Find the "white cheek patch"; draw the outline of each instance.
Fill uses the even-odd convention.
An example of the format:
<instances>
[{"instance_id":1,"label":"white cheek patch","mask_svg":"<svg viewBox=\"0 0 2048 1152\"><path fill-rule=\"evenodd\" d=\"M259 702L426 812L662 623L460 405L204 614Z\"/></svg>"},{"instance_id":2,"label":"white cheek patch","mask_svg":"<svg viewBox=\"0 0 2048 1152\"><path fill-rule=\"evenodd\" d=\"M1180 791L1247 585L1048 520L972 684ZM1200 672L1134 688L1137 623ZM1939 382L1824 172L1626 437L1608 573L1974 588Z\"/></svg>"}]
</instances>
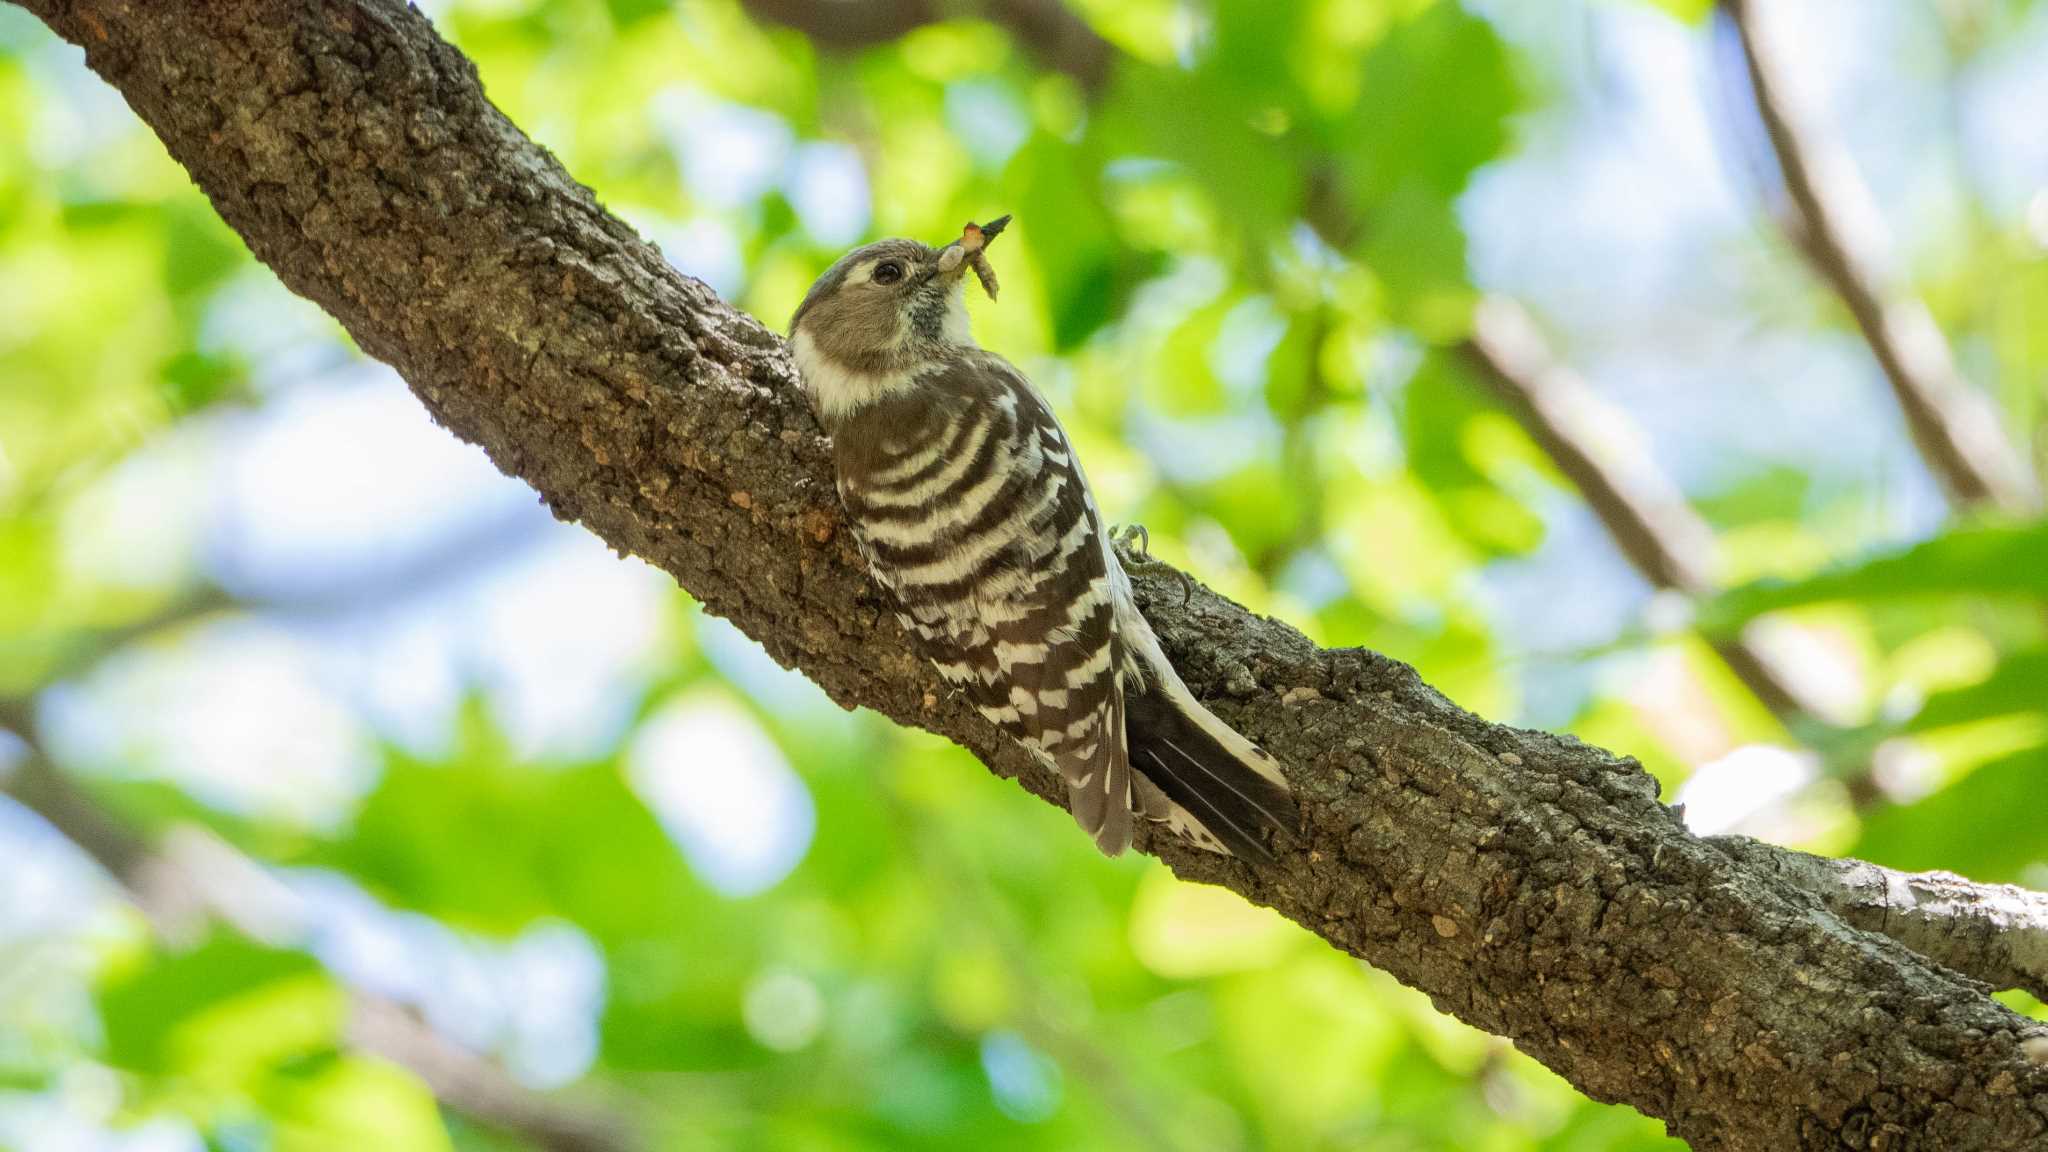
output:
<instances>
[{"instance_id":1,"label":"white cheek patch","mask_svg":"<svg viewBox=\"0 0 2048 1152\"><path fill-rule=\"evenodd\" d=\"M954 344L970 346L974 344L969 317L964 300L964 292L956 288L949 299L941 330L942 339Z\"/></svg>"}]
</instances>

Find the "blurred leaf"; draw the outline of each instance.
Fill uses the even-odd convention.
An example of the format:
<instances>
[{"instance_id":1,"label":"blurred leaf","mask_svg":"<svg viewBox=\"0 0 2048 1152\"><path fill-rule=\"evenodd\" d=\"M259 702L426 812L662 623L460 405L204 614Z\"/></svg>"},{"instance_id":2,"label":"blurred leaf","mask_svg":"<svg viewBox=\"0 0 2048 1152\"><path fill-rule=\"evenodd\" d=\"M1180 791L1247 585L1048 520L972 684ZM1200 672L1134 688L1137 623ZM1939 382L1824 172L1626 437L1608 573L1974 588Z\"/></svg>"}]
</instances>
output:
<instances>
[{"instance_id":1,"label":"blurred leaf","mask_svg":"<svg viewBox=\"0 0 2048 1152\"><path fill-rule=\"evenodd\" d=\"M1699 24L1714 10L1715 0L1643 0L1650 6L1667 12L1679 20L1689 24Z\"/></svg>"},{"instance_id":2,"label":"blurred leaf","mask_svg":"<svg viewBox=\"0 0 2048 1152\"><path fill-rule=\"evenodd\" d=\"M1713 492L1694 494L1691 499L1694 506L1714 527L1722 529L1746 525L1760 521L1797 520L1813 488L1812 478L1803 470L1781 465L1745 472L1729 485Z\"/></svg>"},{"instance_id":3,"label":"blurred leaf","mask_svg":"<svg viewBox=\"0 0 2048 1152\"><path fill-rule=\"evenodd\" d=\"M1150 871L1141 885L1130 912L1130 933L1134 952L1147 967L1163 976L1180 979L1269 966L1300 941L1302 931L1269 909L1254 907L1229 890L1181 881L1162 871Z\"/></svg>"},{"instance_id":4,"label":"blurred leaf","mask_svg":"<svg viewBox=\"0 0 2048 1152\"><path fill-rule=\"evenodd\" d=\"M104 1055L111 1064L146 1072L167 1073L179 1067L180 1033L193 1028L210 1028L216 1043L237 1029L236 1008L251 1009L255 1018L265 1019L262 993L284 990L288 999L297 996L306 979L321 980L316 962L302 953L266 948L238 935L222 932L211 935L198 947L186 951L154 954L141 968L114 977L97 993L105 1035ZM316 1006L309 1028L284 1042L293 1054L333 1043L338 1038L339 1014L322 1022ZM248 1042L269 1047L277 1046L279 1037L259 1031L241 1033ZM307 1019L295 1012L287 1013L295 1021Z\"/></svg>"},{"instance_id":5,"label":"blurred leaf","mask_svg":"<svg viewBox=\"0 0 2048 1152\"><path fill-rule=\"evenodd\" d=\"M197 303L247 265L250 257L239 238L204 201L180 198L163 212L165 286L174 297L183 297Z\"/></svg>"},{"instance_id":6,"label":"blurred leaf","mask_svg":"<svg viewBox=\"0 0 2048 1152\"><path fill-rule=\"evenodd\" d=\"M1507 120L1520 100L1506 50L1490 24L1456 3L1439 0L1395 25L1368 53L1361 66L1366 81L1342 137L1348 148L1338 156L1356 207L1368 218L1373 205L1408 184L1446 201L1461 191L1474 169L1497 155L1508 139Z\"/></svg>"},{"instance_id":7,"label":"blurred leaf","mask_svg":"<svg viewBox=\"0 0 2048 1152\"><path fill-rule=\"evenodd\" d=\"M1197 76L1204 85L1228 93L1232 103L1245 111L1246 119L1278 128L1277 120L1290 121L1302 112L1305 101L1295 76L1299 45L1304 37L1305 5L1273 3L1269 0L1217 0L1210 8L1211 27Z\"/></svg>"},{"instance_id":8,"label":"blurred leaf","mask_svg":"<svg viewBox=\"0 0 2048 1152\"><path fill-rule=\"evenodd\" d=\"M170 1046L177 1073L237 1094L276 1075L290 1076L327 1064L343 1041L348 1009L346 993L324 972L318 971L273 981L192 1016L177 1031Z\"/></svg>"},{"instance_id":9,"label":"blurred leaf","mask_svg":"<svg viewBox=\"0 0 2048 1152\"><path fill-rule=\"evenodd\" d=\"M2048 860L2048 821L2042 818L2043 797L2048 795L2048 747L2031 749L1978 767L1954 783L1915 803L1882 809L1869 817L1852 854L1877 864L1913 871L1940 869L1955 871L1979 882L2010 882L2019 879L2028 867Z\"/></svg>"},{"instance_id":10,"label":"blurred leaf","mask_svg":"<svg viewBox=\"0 0 2048 1152\"><path fill-rule=\"evenodd\" d=\"M1261 461L1207 484L1195 486L1191 492L1192 502L1226 526L1241 552L1258 567L1269 557L1285 552L1300 535L1305 506L1292 496L1293 479L1276 465Z\"/></svg>"},{"instance_id":11,"label":"blurred leaf","mask_svg":"<svg viewBox=\"0 0 2048 1152\"><path fill-rule=\"evenodd\" d=\"M668 13L674 6L674 0L604 0L614 23L622 29L627 29L643 20Z\"/></svg>"},{"instance_id":12,"label":"blurred leaf","mask_svg":"<svg viewBox=\"0 0 2048 1152\"><path fill-rule=\"evenodd\" d=\"M311 1075L278 1079L267 1094L268 1110L276 1121L275 1149L280 1152L449 1152L453 1147L432 1091L413 1074L381 1061L352 1056L327 1062Z\"/></svg>"},{"instance_id":13,"label":"blurred leaf","mask_svg":"<svg viewBox=\"0 0 2048 1152\"><path fill-rule=\"evenodd\" d=\"M1428 354L1405 390L1401 412L1408 465L1432 500L1442 508L1445 525L1484 556L1521 555L1541 544L1544 522L1514 494L1501 487L1483 463L1490 465L1507 451L1498 441L1505 435L1527 442L1517 426L1497 421L1499 409L1462 367L1445 355Z\"/></svg>"},{"instance_id":14,"label":"blurred leaf","mask_svg":"<svg viewBox=\"0 0 2048 1152\"><path fill-rule=\"evenodd\" d=\"M1280 341L1267 358L1264 391L1267 407L1285 423L1295 423L1312 418L1320 407L1330 402L1326 381L1321 378L1322 345L1327 335L1327 322L1318 315L1299 312L1286 313L1286 329Z\"/></svg>"},{"instance_id":15,"label":"blurred leaf","mask_svg":"<svg viewBox=\"0 0 2048 1152\"><path fill-rule=\"evenodd\" d=\"M1465 334L1477 295L1468 282L1464 231L1450 199L1405 182L1378 201L1366 224L1357 255L1374 271L1385 291L1392 318L1412 328L1431 343L1448 344Z\"/></svg>"},{"instance_id":16,"label":"blurred leaf","mask_svg":"<svg viewBox=\"0 0 2048 1152\"><path fill-rule=\"evenodd\" d=\"M1932 694L1906 726L1907 731L1924 731L2024 712L2048 712L2048 649L2037 649L2005 655L1987 678L1976 684Z\"/></svg>"},{"instance_id":17,"label":"blurred leaf","mask_svg":"<svg viewBox=\"0 0 2048 1152\"><path fill-rule=\"evenodd\" d=\"M459 754L447 763L430 763L391 750L382 782L357 815L347 838L316 846L305 862L343 869L390 900L482 931L508 935L548 916L569 919L610 945L678 930L693 904L715 900L692 879L682 854L622 778L618 765L608 761L532 768L516 764L473 712Z\"/></svg>"},{"instance_id":18,"label":"blurred leaf","mask_svg":"<svg viewBox=\"0 0 2048 1152\"><path fill-rule=\"evenodd\" d=\"M1071 147L1043 135L1032 138L1012 159L1005 181L1021 194L1013 211L1028 225L1017 230L1042 280L1052 323L1054 352L1071 349L1116 315L1127 283L1121 282L1113 227L1092 171Z\"/></svg>"},{"instance_id":19,"label":"blurred leaf","mask_svg":"<svg viewBox=\"0 0 2048 1152\"><path fill-rule=\"evenodd\" d=\"M1288 963L1235 978L1219 989L1220 1020L1230 1057L1236 1061L1274 1148L1316 1148L1366 1105L1355 1091L1359 1083L1375 1083L1395 1066L1402 1043L1400 1026L1380 1012L1365 1011L1365 979L1354 965L1324 950L1299 954Z\"/></svg>"},{"instance_id":20,"label":"blurred leaf","mask_svg":"<svg viewBox=\"0 0 2048 1152\"><path fill-rule=\"evenodd\" d=\"M1216 344L1224 321L1237 301L1225 297L1188 311L1167 337L1161 349L1156 368L1141 383L1149 406L1168 415L1186 417L1221 415L1229 410L1229 398L1214 369Z\"/></svg>"},{"instance_id":21,"label":"blurred leaf","mask_svg":"<svg viewBox=\"0 0 2048 1152\"><path fill-rule=\"evenodd\" d=\"M1746 622L1768 612L1812 604L1850 600L1864 602L1920 597L1989 596L2048 599L2048 522L2017 526L1966 527L1953 530L1907 550L1832 569L1801 581L1764 581L1733 589L1709 602L1700 612L1701 627L1713 634L1731 634Z\"/></svg>"},{"instance_id":22,"label":"blurred leaf","mask_svg":"<svg viewBox=\"0 0 2048 1152\"><path fill-rule=\"evenodd\" d=\"M161 371L163 387L172 410L180 414L196 411L242 393L245 375L241 365L228 358L192 351L181 351L166 362Z\"/></svg>"},{"instance_id":23,"label":"blurred leaf","mask_svg":"<svg viewBox=\"0 0 2048 1152\"><path fill-rule=\"evenodd\" d=\"M1252 126L1253 110L1233 101L1231 94L1179 70L1128 65L1118 70L1115 91L1103 110L1103 141L1138 156L1153 156L1174 162L1188 172L1215 204L1242 251L1254 250L1265 238L1280 234L1299 204L1301 182L1295 147Z\"/></svg>"}]
</instances>

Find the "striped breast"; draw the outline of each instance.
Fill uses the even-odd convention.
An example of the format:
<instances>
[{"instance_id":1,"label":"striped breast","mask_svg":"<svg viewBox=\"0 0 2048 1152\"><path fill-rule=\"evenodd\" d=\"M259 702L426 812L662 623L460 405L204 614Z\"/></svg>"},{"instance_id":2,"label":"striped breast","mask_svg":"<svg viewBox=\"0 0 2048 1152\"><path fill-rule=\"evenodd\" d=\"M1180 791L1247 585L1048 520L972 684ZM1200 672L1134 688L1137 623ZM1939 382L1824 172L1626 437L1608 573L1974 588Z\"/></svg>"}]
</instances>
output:
<instances>
[{"instance_id":1,"label":"striped breast","mask_svg":"<svg viewBox=\"0 0 2048 1152\"><path fill-rule=\"evenodd\" d=\"M948 682L962 689L989 720L1054 764L1068 784L1075 816L1108 851L1120 850L1130 838L1130 781L1118 679L1124 663L1097 514L1065 435L1041 397L1013 367L995 355L970 349L919 376L914 385L852 416L833 432L839 492L870 570L900 601L899 618Z\"/></svg>"}]
</instances>

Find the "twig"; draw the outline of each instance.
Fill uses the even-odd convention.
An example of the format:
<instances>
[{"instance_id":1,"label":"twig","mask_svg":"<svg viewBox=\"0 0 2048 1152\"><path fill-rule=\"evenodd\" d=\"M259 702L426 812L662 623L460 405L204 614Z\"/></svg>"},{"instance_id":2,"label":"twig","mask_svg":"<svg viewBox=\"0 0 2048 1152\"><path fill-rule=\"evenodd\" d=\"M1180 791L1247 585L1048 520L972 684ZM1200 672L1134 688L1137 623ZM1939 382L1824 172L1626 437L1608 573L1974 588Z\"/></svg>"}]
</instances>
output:
<instances>
[{"instance_id":1,"label":"twig","mask_svg":"<svg viewBox=\"0 0 2048 1152\"><path fill-rule=\"evenodd\" d=\"M2008 512L2027 513L2039 507L2040 495L2031 470L2005 434L1992 402L1962 379L1947 342L1925 303L1911 293L1886 286L1882 271L1889 242L1871 194L1842 141L1789 98L1791 64L1773 37L1762 9L1750 0L1721 0L1740 37L1755 103L1775 152L1795 216L1784 223L1796 247L1851 314L1883 370L1924 460L1956 506L1988 505Z\"/></svg>"}]
</instances>

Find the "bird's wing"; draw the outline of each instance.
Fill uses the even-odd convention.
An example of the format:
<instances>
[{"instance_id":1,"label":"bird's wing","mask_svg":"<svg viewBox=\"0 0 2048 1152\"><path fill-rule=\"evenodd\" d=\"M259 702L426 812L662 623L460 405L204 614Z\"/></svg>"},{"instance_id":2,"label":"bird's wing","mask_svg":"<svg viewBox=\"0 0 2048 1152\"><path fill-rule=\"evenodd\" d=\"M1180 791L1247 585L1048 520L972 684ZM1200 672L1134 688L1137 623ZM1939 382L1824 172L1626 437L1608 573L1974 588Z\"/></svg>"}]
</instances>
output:
<instances>
[{"instance_id":1,"label":"bird's wing","mask_svg":"<svg viewBox=\"0 0 2048 1152\"><path fill-rule=\"evenodd\" d=\"M841 450L841 492L871 569L901 602L900 618L948 682L962 688L987 718L1054 766L1068 785L1072 813L1105 852L1115 855L1131 843L1131 774L1125 743L1120 677L1126 664L1113 603L1102 525L1064 432L1046 404L1020 373L992 353L961 356L920 381L926 391L916 411L924 424L915 435L901 434L901 451L872 450L850 471ZM900 427L909 416L876 410L876 427L842 429L860 444L887 445L890 420Z\"/></svg>"}]
</instances>

